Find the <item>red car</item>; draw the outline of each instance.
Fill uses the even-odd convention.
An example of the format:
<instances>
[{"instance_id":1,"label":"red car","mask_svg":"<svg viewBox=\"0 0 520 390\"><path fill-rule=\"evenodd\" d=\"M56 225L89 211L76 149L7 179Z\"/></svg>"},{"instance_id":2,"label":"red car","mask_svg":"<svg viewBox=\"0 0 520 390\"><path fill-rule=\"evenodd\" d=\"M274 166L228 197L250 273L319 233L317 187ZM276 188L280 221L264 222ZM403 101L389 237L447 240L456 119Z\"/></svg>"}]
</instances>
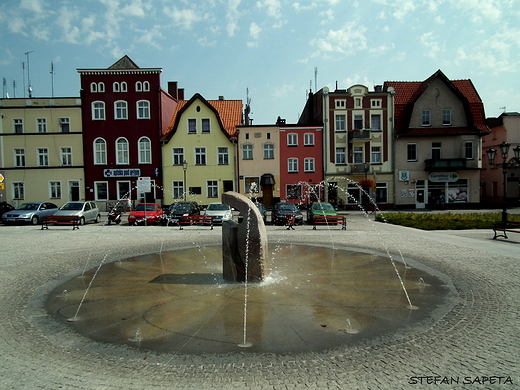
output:
<instances>
[{"instance_id":1,"label":"red car","mask_svg":"<svg viewBox=\"0 0 520 390\"><path fill-rule=\"evenodd\" d=\"M153 224L157 224L163 221L163 211L159 205L155 203L139 203L136 207L128 216L128 223L131 225L136 225L142 223Z\"/></svg>"}]
</instances>

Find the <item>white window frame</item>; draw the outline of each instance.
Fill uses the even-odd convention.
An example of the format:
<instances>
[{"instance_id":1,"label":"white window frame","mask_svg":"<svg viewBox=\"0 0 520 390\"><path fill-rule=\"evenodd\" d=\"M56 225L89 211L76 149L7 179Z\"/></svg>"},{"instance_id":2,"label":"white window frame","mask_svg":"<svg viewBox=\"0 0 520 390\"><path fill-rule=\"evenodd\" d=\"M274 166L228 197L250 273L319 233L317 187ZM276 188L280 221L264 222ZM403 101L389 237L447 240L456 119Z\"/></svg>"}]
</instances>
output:
<instances>
[{"instance_id":1,"label":"white window frame","mask_svg":"<svg viewBox=\"0 0 520 390\"><path fill-rule=\"evenodd\" d=\"M194 153L194 160L195 165L202 166L203 166L207 164L206 153L206 147L196 147Z\"/></svg>"},{"instance_id":2,"label":"white window frame","mask_svg":"<svg viewBox=\"0 0 520 390\"><path fill-rule=\"evenodd\" d=\"M298 158L294 157L291 157L287 159L287 172L290 173L297 173L298 171Z\"/></svg>"},{"instance_id":3,"label":"white window frame","mask_svg":"<svg viewBox=\"0 0 520 390\"><path fill-rule=\"evenodd\" d=\"M314 133L305 133L304 136L304 146L314 146L315 144L315 137Z\"/></svg>"},{"instance_id":4,"label":"white window frame","mask_svg":"<svg viewBox=\"0 0 520 390\"><path fill-rule=\"evenodd\" d=\"M185 160L184 152L184 148L183 148L176 147L172 148L172 165L177 166L182 166Z\"/></svg>"},{"instance_id":5,"label":"white window frame","mask_svg":"<svg viewBox=\"0 0 520 390\"><path fill-rule=\"evenodd\" d=\"M207 134L211 133L211 123L210 118L201 118L201 133L203 134Z\"/></svg>"},{"instance_id":6,"label":"white window frame","mask_svg":"<svg viewBox=\"0 0 520 390\"><path fill-rule=\"evenodd\" d=\"M260 191L260 177L256 176L245 176L244 179L244 193L259 193Z\"/></svg>"},{"instance_id":7,"label":"white window frame","mask_svg":"<svg viewBox=\"0 0 520 390\"><path fill-rule=\"evenodd\" d=\"M335 132L346 132L346 115L344 114L336 114L335 117Z\"/></svg>"},{"instance_id":8,"label":"white window frame","mask_svg":"<svg viewBox=\"0 0 520 390\"><path fill-rule=\"evenodd\" d=\"M131 181L127 180L123 180L121 181L117 181L116 190L117 188L117 199L120 200L125 200L130 197L132 185L131 187ZM122 191L121 184L123 184L125 188Z\"/></svg>"},{"instance_id":9,"label":"white window frame","mask_svg":"<svg viewBox=\"0 0 520 390\"><path fill-rule=\"evenodd\" d=\"M26 162L25 153L25 148L14 148L13 152L14 156L14 167L25 167Z\"/></svg>"},{"instance_id":10,"label":"white window frame","mask_svg":"<svg viewBox=\"0 0 520 390\"><path fill-rule=\"evenodd\" d=\"M345 109L346 107L346 99L335 99L335 108L338 109Z\"/></svg>"},{"instance_id":11,"label":"white window frame","mask_svg":"<svg viewBox=\"0 0 520 390\"><path fill-rule=\"evenodd\" d=\"M142 83L141 81L137 81L135 84L135 88L136 92L142 92Z\"/></svg>"},{"instance_id":12,"label":"white window frame","mask_svg":"<svg viewBox=\"0 0 520 390\"><path fill-rule=\"evenodd\" d=\"M137 119L150 119L150 102L147 100L140 100L136 102L137 115Z\"/></svg>"},{"instance_id":13,"label":"white window frame","mask_svg":"<svg viewBox=\"0 0 520 390\"><path fill-rule=\"evenodd\" d=\"M219 198L218 180L207 180L206 183L206 197L209 198Z\"/></svg>"},{"instance_id":14,"label":"white window frame","mask_svg":"<svg viewBox=\"0 0 520 390\"><path fill-rule=\"evenodd\" d=\"M61 199L62 197L61 181L49 181L49 199Z\"/></svg>"},{"instance_id":15,"label":"white window frame","mask_svg":"<svg viewBox=\"0 0 520 390\"><path fill-rule=\"evenodd\" d=\"M128 118L128 103L123 100L119 100L114 102L114 119L117 120L127 120Z\"/></svg>"},{"instance_id":16,"label":"white window frame","mask_svg":"<svg viewBox=\"0 0 520 390\"><path fill-rule=\"evenodd\" d=\"M408 143L407 146L407 152L406 157L407 155L407 161L411 162L415 162L418 161L417 144L415 143ZM411 152L413 152L414 155L415 153L415 157L411 156Z\"/></svg>"},{"instance_id":17,"label":"white window frame","mask_svg":"<svg viewBox=\"0 0 520 390\"><path fill-rule=\"evenodd\" d=\"M352 114L352 129L356 130L360 130L364 129L364 116L362 113ZM361 123L358 125L356 125L357 122Z\"/></svg>"},{"instance_id":18,"label":"white window frame","mask_svg":"<svg viewBox=\"0 0 520 390\"><path fill-rule=\"evenodd\" d=\"M344 147L337 147L335 150L335 164L338 165L344 165L347 163L346 156L346 148Z\"/></svg>"},{"instance_id":19,"label":"white window frame","mask_svg":"<svg viewBox=\"0 0 520 390\"><path fill-rule=\"evenodd\" d=\"M113 85L113 92L117 92L116 93L120 92L120 86L119 82L114 82Z\"/></svg>"},{"instance_id":20,"label":"white window frame","mask_svg":"<svg viewBox=\"0 0 520 390\"><path fill-rule=\"evenodd\" d=\"M450 109L443 109L442 116L442 122L443 126L451 126L452 124L452 110Z\"/></svg>"},{"instance_id":21,"label":"white window frame","mask_svg":"<svg viewBox=\"0 0 520 390\"><path fill-rule=\"evenodd\" d=\"M116 140L115 144L116 148L116 165L129 165L129 144L128 140L124 137L120 137Z\"/></svg>"},{"instance_id":22,"label":"white window frame","mask_svg":"<svg viewBox=\"0 0 520 390\"><path fill-rule=\"evenodd\" d=\"M217 147L217 165L229 165L229 148L227 147Z\"/></svg>"},{"instance_id":23,"label":"white window frame","mask_svg":"<svg viewBox=\"0 0 520 390\"><path fill-rule=\"evenodd\" d=\"M37 166L40 167L48 167L49 165L49 149L47 148L37 148Z\"/></svg>"},{"instance_id":24,"label":"white window frame","mask_svg":"<svg viewBox=\"0 0 520 390\"><path fill-rule=\"evenodd\" d=\"M466 160L474 160L475 158L475 153L474 142L472 141L465 141L464 146L464 155Z\"/></svg>"},{"instance_id":25,"label":"white window frame","mask_svg":"<svg viewBox=\"0 0 520 390\"><path fill-rule=\"evenodd\" d=\"M152 163L152 159L151 140L147 137L141 137L138 141L138 163L141 164L150 164Z\"/></svg>"},{"instance_id":26,"label":"white window frame","mask_svg":"<svg viewBox=\"0 0 520 390\"><path fill-rule=\"evenodd\" d=\"M379 146L372 146L371 149L371 164L381 164L382 162L382 154L381 147Z\"/></svg>"},{"instance_id":27,"label":"white window frame","mask_svg":"<svg viewBox=\"0 0 520 390\"><path fill-rule=\"evenodd\" d=\"M287 136L287 146L298 146L298 134L296 133L288 133Z\"/></svg>"},{"instance_id":28,"label":"white window frame","mask_svg":"<svg viewBox=\"0 0 520 390\"><path fill-rule=\"evenodd\" d=\"M372 114L371 113L370 118L371 131L380 131L382 130L381 121L382 115L380 114ZM377 127L373 125L376 123L377 125ZM374 119L376 119L377 118L376 122Z\"/></svg>"},{"instance_id":29,"label":"white window frame","mask_svg":"<svg viewBox=\"0 0 520 390\"><path fill-rule=\"evenodd\" d=\"M16 134L22 134L24 133L24 129L23 120L22 118L14 118L13 121L13 133ZM19 129L22 131L17 131L17 129Z\"/></svg>"},{"instance_id":30,"label":"white window frame","mask_svg":"<svg viewBox=\"0 0 520 390\"><path fill-rule=\"evenodd\" d=\"M353 149L353 163L356 164L360 164L364 163L365 160L364 159L363 147L358 146L354 146Z\"/></svg>"},{"instance_id":31,"label":"white window frame","mask_svg":"<svg viewBox=\"0 0 520 390\"><path fill-rule=\"evenodd\" d=\"M274 159L274 144L269 142L263 145L264 156L262 157L265 159Z\"/></svg>"},{"instance_id":32,"label":"white window frame","mask_svg":"<svg viewBox=\"0 0 520 390\"><path fill-rule=\"evenodd\" d=\"M69 117L61 117L60 119L59 117L59 122L60 132L64 133L68 133L71 132L70 119Z\"/></svg>"},{"instance_id":33,"label":"white window frame","mask_svg":"<svg viewBox=\"0 0 520 390\"><path fill-rule=\"evenodd\" d=\"M427 126L431 126L431 111L429 110L422 110L421 115L421 125L427 127Z\"/></svg>"},{"instance_id":34,"label":"white window frame","mask_svg":"<svg viewBox=\"0 0 520 390\"><path fill-rule=\"evenodd\" d=\"M185 191L184 186L184 181L182 180L174 180L176 181L172 181L172 198L175 199L183 199Z\"/></svg>"},{"instance_id":35,"label":"white window frame","mask_svg":"<svg viewBox=\"0 0 520 390\"><path fill-rule=\"evenodd\" d=\"M109 194L109 190L108 181L95 181L94 184L94 192L95 200L98 201L107 201L110 199ZM100 197L100 187L103 186L106 188L106 197Z\"/></svg>"},{"instance_id":36,"label":"white window frame","mask_svg":"<svg viewBox=\"0 0 520 390\"><path fill-rule=\"evenodd\" d=\"M11 183L12 189L12 196L13 200L23 200L24 198L24 182L22 181L18 182L17 180L17 182L13 182Z\"/></svg>"},{"instance_id":37,"label":"white window frame","mask_svg":"<svg viewBox=\"0 0 520 390\"><path fill-rule=\"evenodd\" d=\"M98 88L97 88L99 93L104 93L105 91L105 86L103 82L99 82L98 84Z\"/></svg>"},{"instance_id":38,"label":"white window frame","mask_svg":"<svg viewBox=\"0 0 520 390\"><path fill-rule=\"evenodd\" d=\"M242 145L242 159L245 160L252 160L253 158L253 144L249 143L247 143Z\"/></svg>"},{"instance_id":39,"label":"white window frame","mask_svg":"<svg viewBox=\"0 0 520 390\"><path fill-rule=\"evenodd\" d=\"M36 132L39 133L47 133L47 119L45 118L36 118Z\"/></svg>"},{"instance_id":40,"label":"white window frame","mask_svg":"<svg viewBox=\"0 0 520 390\"><path fill-rule=\"evenodd\" d=\"M92 107L92 119L93 121L98 120L105 120L106 115L105 114L105 103L102 101L95 101L91 103Z\"/></svg>"},{"instance_id":41,"label":"white window frame","mask_svg":"<svg viewBox=\"0 0 520 390\"><path fill-rule=\"evenodd\" d=\"M150 83L148 81L144 81L143 84L143 92L149 92L150 90Z\"/></svg>"},{"instance_id":42,"label":"white window frame","mask_svg":"<svg viewBox=\"0 0 520 390\"><path fill-rule=\"evenodd\" d=\"M370 100L371 104L371 108L381 108L382 106L382 99L372 99Z\"/></svg>"},{"instance_id":43,"label":"white window frame","mask_svg":"<svg viewBox=\"0 0 520 390\"><path fill-rule=\"evenodd\" d=\"M106 140L100 137L99 137L94 140L93 144L94 160L94 165L106 165L107 163L107 145Z\"/></svg>"},{"instance_id":44,"label":"white window frame","mask_svg":"<svg viewBox=\"0 0 520 390\"><path fill-rule=\"evenodd\" d=\"M308 157L304 159L304 172L315 172L315 159L311 157Z\"/></svg>"},{"instance_id":45,"label":"white window frame","mask_svg":"<svg viewBox=\"0 0 520 390\"><path fill-rule=\"evenodd\" d=\"M73 164L72 147L68 147L64 146L60 148L60 156L61 166L72 166Z\"/></svg>"},{"instance_id":46,"label":"white window frame","mask_svg":"<svg viewBox=\"0 0 520 390\"><path fill-rule=\"evenodd\" d=\"M98 92L97 83L93 82L90 85L90 92L92 93L96 93Z\"/></svg>"},{"instance_id":47,"label":"white window frame","mask_svg":"<svg viewBox=\"0 0 520 390\"><path fill-rule=\"evenodd\" d=\"M121 81L120 88L120 92L127 92L127 84L124 80L122 83Z\"/></svg>"},{"instance_id":48,"label":"white window frame","mask_svg":"<svg viewBox=\"0 0 520 390\"><path fill-rule=\"evenodd\" d=\"M194 118L188 118L187 121L187 130L188 134L197 134L197 120Z\"/></svg>"}]
</instances>

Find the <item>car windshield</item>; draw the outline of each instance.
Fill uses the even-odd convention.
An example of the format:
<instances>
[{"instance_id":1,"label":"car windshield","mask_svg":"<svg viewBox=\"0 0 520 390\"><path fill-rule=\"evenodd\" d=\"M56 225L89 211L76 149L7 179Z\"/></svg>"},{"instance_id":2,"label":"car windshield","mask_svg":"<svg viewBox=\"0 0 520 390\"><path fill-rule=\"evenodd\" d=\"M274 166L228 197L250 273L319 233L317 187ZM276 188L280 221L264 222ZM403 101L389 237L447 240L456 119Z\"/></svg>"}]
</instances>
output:
<instances>
[{"instance_id":1,"label":"car windshield","mask_svg":"<svg viewBox=\"0 0 520 390\"><path fill-rule=\"evenodd\" d=\"M314 203L312 207L313 210L334 210L334 209L331 204L327 203Z\"/></svg>"},{"instance_id":2,"label":"car windshield","mask_svg":"<svg viewBox=\"0 0 520 390\"><path fill-rule=\"evenodd\" d=\"M291 203L285 203L283 204L279 204L277 207L278 210L287 211L296 211L297 209L295 205Z\"/></svg>"},{"instance_id":3,"label":"car windshield","mask_svg":"<svg viewBox=\"0 0 520 390\"><path fill-rule=\"evenodd\" d=\"M65 204L65 205L61 207L61 210L82 210L84 205L84 203L72 202L68 203Z\"/></svg>"},{"instance_id":4,"label":"car windshield","mask_svg":"<svg viewBox=\"0 0 520 390\"><path fill-rule=\"evenodd\" d=\"M145 205L143 204L138 204L135 210L137 211L156 211L155 205L151 204L146 204L146 210L145 209Z\"/></svg>"},{"instance_id":5,"label":"car windshield","mask_svg":"<svg viewBox=\"0 0 520 390\"><path fill-rule=\"evenodd\" d=\"M210 204L207 209L208 210L229 210L230 208L230 206L223 204Z\"/></svg>"},{"instance_id":6,"label":"car windshield","mask_svg":"<svg viewBox=\"0 0 520 390\"><path fill-rule=\"evenodd\" d=\"M191 207L190 208L190 204L184 203L179 203L177 204L173 204L170 208L171 211L189 211Z\"/></svg>"},{"instance_id":7,"label":"car windshield","mask_svg":"<svg viewBox=\"0 0 520 390\"><path fill-rule=\"evenodd\" d=\"M19 210L37 210L39 205L40 204L28 203L24 203L26 204L22 204L18 209Z\"/></svg>"}]
</instances>

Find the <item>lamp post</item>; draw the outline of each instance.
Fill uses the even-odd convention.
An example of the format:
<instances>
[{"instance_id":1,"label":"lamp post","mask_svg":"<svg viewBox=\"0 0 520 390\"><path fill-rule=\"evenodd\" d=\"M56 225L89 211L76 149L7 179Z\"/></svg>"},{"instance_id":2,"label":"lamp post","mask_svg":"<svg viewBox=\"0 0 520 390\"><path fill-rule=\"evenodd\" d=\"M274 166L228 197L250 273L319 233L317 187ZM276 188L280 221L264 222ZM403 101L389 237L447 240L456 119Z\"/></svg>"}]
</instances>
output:
<instances>
[{"instance_id":1,"label":"lamp post","mask_svg":"<svg viewBox=\"0 0 520 390\"><path fill-rule=\"evenodd\" d=\"M188 164L186 160L184 160L183 163L184 181L184 201L188 200L187 199L187 181L186 177L187 173Z\"/></svg>"},{"instance_id":2,"label":"lamp post","mask_svg":"<svg viewBox=\"0 0 520 390\"><path fill-rule=\"evenodd\" d=\"M492 147L486 150L487 157L490 165L502 168L503 178L503 197L502 218L502 222L505 223L507 222L507 169L514 166L518 165L520 161L520 145L517 145L513 150L515 156L508 162L507 160L509 149L511 145L509 142L504 141L498 146L501 152L502 162L500 163L496 163L494 162L497 150Z\"/></svg>"}]
</instances>

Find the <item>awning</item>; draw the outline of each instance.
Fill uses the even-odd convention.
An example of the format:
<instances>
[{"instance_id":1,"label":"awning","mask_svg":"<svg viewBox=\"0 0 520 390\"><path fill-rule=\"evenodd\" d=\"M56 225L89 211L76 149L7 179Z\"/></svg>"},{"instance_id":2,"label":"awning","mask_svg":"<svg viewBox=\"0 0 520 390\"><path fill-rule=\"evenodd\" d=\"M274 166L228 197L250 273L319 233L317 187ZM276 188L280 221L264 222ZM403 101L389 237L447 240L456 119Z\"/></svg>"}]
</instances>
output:
<instances>
[{"instance_id":1,"label":"awning","mask_svg":"<svg viewBox=\"0 0 520 390\"><path fill-rule=\"evenodd\" d=\"M268 173L261 175L260 185L264 186L269 185L273 185L275 184L275 180L273 175L269 173Z\"/></svg>"}]
</instances>

